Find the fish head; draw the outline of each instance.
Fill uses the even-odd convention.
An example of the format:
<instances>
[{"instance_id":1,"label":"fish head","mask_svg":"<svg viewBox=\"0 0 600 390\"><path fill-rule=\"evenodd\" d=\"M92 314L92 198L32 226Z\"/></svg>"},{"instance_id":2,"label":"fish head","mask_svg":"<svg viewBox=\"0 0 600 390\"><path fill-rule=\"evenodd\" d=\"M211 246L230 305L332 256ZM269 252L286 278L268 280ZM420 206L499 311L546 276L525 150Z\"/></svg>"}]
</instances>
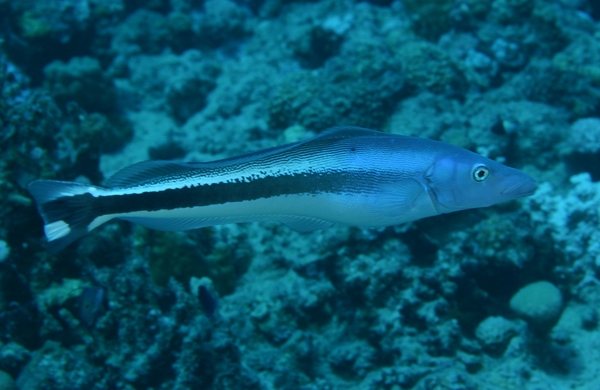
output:
<instances>
[{"instance_id":1,"label":"fish head","mask_svg":"<svg viewBox=\"0 0 600 390\"><path fill-rule=\"evenodd\" d=\"M462 149L454 153L448 154L438 158L435 162L427 171L425 177L432 201L438 212L445 213L473 208L486 207L533 194L536 188L536 182L532 177L521 171L504 165L480 155Z\"/></svg>"}]
</instances>

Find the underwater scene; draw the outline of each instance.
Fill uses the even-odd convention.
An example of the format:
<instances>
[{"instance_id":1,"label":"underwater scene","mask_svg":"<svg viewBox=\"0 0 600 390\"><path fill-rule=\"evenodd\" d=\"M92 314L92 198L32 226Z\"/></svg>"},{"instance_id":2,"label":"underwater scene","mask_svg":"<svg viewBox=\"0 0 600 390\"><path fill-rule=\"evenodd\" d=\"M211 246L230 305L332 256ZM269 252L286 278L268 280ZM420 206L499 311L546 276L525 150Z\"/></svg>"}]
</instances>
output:
<instances>
[{"instance_id":1,"label":"underwater scene","mask_svg":"<svg viewBox=\"0 0 600 390\"><path fill-rule=\"evenodd\" d=\"M587 0L0 0L0 369L0 390L116 389L120 390L249 389L334 390L600 390L600 1Z\"/></svg>"}]
</instances>

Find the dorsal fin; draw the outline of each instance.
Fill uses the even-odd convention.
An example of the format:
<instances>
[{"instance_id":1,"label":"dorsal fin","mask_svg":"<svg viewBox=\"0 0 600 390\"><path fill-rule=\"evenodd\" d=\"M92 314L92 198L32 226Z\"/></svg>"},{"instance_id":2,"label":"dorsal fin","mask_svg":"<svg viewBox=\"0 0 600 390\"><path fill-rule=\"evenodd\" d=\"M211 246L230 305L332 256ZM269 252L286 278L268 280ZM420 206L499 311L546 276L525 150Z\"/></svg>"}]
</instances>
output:
<instances>
[{"instance_id":1,"label":"dorsal fin","mask_svg":"<svg viewBox=\"0 0 600 390\"><path fill-rule=\"evenodd\" d=\"M105 184L108 188L120 188L140 185L155 180L160 177L180 173L188 172L194 169L193 164L180 162L156 160L154 161L148 161L140 162L125 168L113 175Z\"/></svg>"},{"instance_id":2,"label":"dorsal fin","mask_svg":"<svg viewBox=\"0 0 600 390\"><path fill-rule=\"evenodd\" d=\"M204 169L219 168L251 161L295 148L303 144L311 142L315 140L330 139L338 139L362 136L377 136L386 135L386 133L369 129L351 126L338 126L327 129L316 137L304 141L288 144L253 152L238 156L210 162L187 162L165 161L160 160L140 162L125 168L113 175L105 184L108 188L121 188L142 185L146 183L155 181L161 177L182 174L182 175L198 169Z\"/></svg>"},{"instance_id":3,"label":"dorsal fin","mask_svg":"<svg viewBox=\"0 0 600 390\"><path fill-rule=\"evenodd\" d=\"M284 151L292 149L304 142L299 142L275 147L249 153L239 156L208 162L184 162L157 160L140 162L125 168L115 174L106 181L105 186L109 188L121 188L142 185L145 183L152 182L161 177L188 173L200 169L220 168L237 164L251 161Z\"/></svg>"},{"instance_id":4,"label":"dorsal fin","mask_svg":"<svg viewBox=\"0 0 600 390\"><path fill-rule=\"evenodd\" d=\"M361 136L382 136L387 135L386 133L376 130L353 126L335 126L322 131L318 136L312 139L335 138L347 138Z\"/></svg>"}]
</instances>

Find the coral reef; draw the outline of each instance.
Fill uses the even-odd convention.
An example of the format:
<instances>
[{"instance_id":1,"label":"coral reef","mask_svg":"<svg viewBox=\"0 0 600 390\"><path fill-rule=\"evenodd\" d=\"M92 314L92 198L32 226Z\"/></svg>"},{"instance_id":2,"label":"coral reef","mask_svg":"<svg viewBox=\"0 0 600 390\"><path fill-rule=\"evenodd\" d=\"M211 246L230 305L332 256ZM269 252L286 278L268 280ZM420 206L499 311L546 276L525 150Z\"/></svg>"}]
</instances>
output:
<instances>
[{"instance_id":1,"label":"coral reef","mask_svg":"<svg viewBox=\"0 0 600 390\"><path fill-rule=\"evenodd\" d=\"M0 254L0 388L13 389L386 389L600 389L599 366L600 244L600 8L591 0L338 1L114 0L0 1ZM529 173L538 180L538 191L529 198L492 207L450 214L381 230L339 226L303 235L272 222L218 226L176 233L157 232L122 222L108 223L55 256L45 252L42 224L25 186L35 178L69 180L100 185L120 168L148 158L208 161L305 139L335 125L366 126L398 134L430 138L456 144Z\"/></svg>"},{"instance_id":2,"label":"coral reef","mask_svg":"<svg viewBox=\"0 0 600 390\"><path fill-rule=\"evenodd\" d=\"M559 289L551 283L546 281L539 281L528 285L520 289L510 300L510 306L512 310L529 322L534 326L542 328L551 328L559 317L562 309L563 300L562 295Z\"/></svg>"}]
</instances>

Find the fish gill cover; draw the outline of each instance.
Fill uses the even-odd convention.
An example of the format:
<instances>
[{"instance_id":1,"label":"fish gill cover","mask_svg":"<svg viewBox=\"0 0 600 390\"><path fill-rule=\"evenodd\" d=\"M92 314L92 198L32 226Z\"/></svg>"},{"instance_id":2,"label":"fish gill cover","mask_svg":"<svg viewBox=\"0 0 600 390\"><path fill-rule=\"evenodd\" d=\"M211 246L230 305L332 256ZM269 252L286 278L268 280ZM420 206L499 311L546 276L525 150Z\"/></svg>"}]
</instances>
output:
<instances>
[{"instance_id":1,"label":"fish gill cover","mask_svg":"<svg viewBox=\"0 0 600 390\"><path fill-rule=\"evenodd\" d=\"M600 388L598 328L600 253L600 7L593 0L319 1L240 1L0 0L0 150L2 205L0 209L0 378L3 386L24 389L400 389L469 389ZM218 226L185 232L159 232L123 223L106 224L56 256L46 253L41 221L25 186L36 178L100 184L119 169L157 155L189 161L209 161L309 138L334 125L366 126L392 133L435 139L458 145L528 173L541 183L534 196L494 207L446 215L379 230L338 226L304 235L272 222ZM103 313L84 325L77 303L83 289L101 285L105 301ZM210 305L199 303L197 279L210 280ZM214 304L218 309L218 322L205 314ZM557 299L551 299L534 286L542 286Z\"/></svg>"}]
</instances>

